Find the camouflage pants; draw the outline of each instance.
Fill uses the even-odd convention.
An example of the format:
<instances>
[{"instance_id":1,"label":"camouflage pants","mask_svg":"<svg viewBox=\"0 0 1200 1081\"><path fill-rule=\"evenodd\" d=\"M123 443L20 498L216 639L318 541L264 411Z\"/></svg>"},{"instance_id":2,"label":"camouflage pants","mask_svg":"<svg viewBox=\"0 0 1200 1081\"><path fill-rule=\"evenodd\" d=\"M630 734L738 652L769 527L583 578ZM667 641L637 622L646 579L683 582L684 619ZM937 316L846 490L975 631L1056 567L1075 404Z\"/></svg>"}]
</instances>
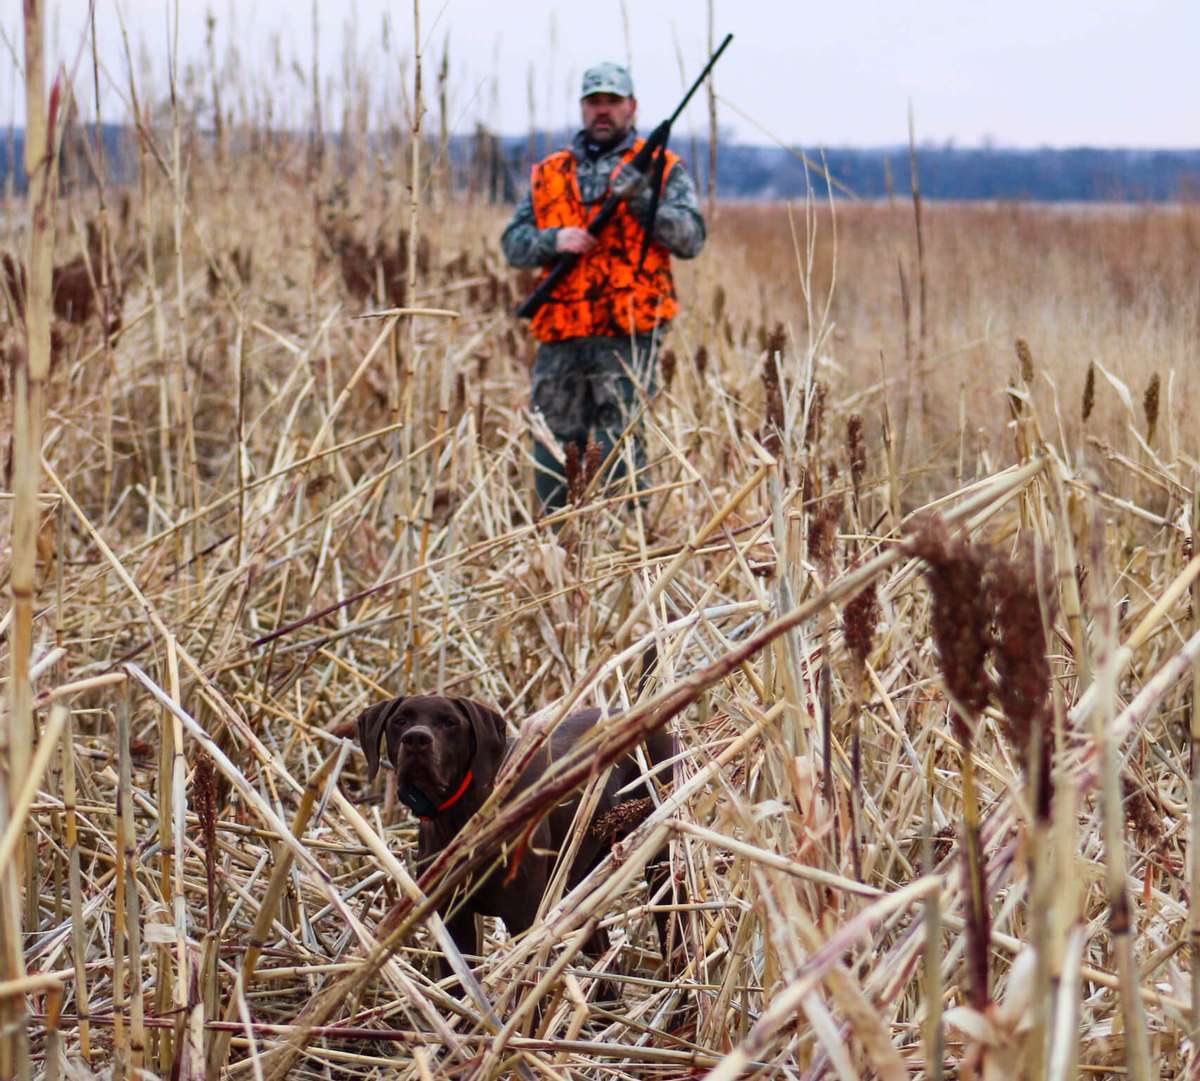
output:
<instances>
[{"instance_id":1,"label":"camouflage pants","mask_svg":"<svg viewBox=\"0 0 1200 1081\"><path fill-rule=\"evenodd\" d=\"M581 462L590 437L599 444L603 462L638 410L640 391L649 395L654 389L657 344L656 335L633 338L593 337L541 344L532 369L532 408L540 412L560 445L577 444ZM536 490L543 514L561 509L567 500L565 473L549 448L535 438ZM640 422L630 434L638 487L644 487L645 458ZM626 459L623 447L605 480L611 484L626 476Z\"/></svg>"}]
</instances>

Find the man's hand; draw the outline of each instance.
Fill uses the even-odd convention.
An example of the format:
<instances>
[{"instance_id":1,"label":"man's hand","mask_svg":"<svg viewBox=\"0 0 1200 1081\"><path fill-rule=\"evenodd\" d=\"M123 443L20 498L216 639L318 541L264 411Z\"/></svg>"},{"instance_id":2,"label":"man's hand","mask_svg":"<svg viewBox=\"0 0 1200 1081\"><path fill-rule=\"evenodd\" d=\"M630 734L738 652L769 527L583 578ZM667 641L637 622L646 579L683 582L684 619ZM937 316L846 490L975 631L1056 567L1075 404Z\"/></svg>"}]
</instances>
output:
<instances>
[{"instance_id":1,"label":"man's hand","mask_svg":"<svg viewBox=\"0 0 1200 1081\"><path fill-rule=\"evenodd\" d=\"M574 227L561 227L558 231L555 242L557 251L566 253L579 254L585 254L591 251L596 243L596 238L585 229Z\"/></svg>"},{"instance_id":2,"label":"man's hand","mask_svg":"<svg viewBox=\"0 0 1200 1081\"><path fill-rule=\"evenodd\" d=\"M648 177L628 163L620 166L611 181L611 190L617 198L628 201L640 194L648 187Z\"/></svg>"}]
</instances>

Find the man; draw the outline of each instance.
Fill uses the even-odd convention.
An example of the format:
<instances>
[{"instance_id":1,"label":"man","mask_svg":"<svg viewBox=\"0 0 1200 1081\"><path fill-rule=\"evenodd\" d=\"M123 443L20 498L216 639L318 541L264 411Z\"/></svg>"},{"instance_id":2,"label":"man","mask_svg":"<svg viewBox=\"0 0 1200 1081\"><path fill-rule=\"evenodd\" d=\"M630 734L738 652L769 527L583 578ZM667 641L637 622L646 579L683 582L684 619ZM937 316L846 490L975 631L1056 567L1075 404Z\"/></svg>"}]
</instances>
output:
<instances>
[{"instance_id":1,"label":"man","mask_svg":"<svg viewBox=\"0 0 1200 1081\"><path fill-rule=\"evenodd\" d=\"M651 202L649 179L627 165L642 144L635 131L637 104L629 72L618 64L604 63L584 72L581 97L582 125L571 145L533 166L531 190L519 205L501 240L508 263L519 268L548 267L560 253L576 253L580 260L532 319L531 330L540 343L532 374L532 402L564 450L575 443L582 462L588 438L596 440L605 459L639 409L639 391L653 391L657 344L677 308L669 257L694 258L702 249L706 235L694 184L678 158L668 152L662 188L644 264L638 269ZM535 438L536 489L544 513L562 509L566 498L565 475L552 450ZM597 238L588 233L585 226L611 192L622 198L621 207ZM646 456L637 430L629 433L636 472L644 470ZM622 446L608 480L625 477L625 454Z\"/></svg>"}]
</instances>

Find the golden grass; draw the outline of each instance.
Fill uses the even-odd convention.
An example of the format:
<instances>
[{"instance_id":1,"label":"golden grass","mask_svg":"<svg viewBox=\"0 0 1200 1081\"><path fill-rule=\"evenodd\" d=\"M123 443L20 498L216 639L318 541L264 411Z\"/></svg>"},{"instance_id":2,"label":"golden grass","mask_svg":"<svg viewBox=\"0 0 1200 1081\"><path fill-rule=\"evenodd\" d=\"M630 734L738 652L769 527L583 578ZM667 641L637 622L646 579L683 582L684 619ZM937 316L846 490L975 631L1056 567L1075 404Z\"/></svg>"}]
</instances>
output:
<instances>
[{"instance_id":1,"label":"golden grass","mask_svg":"<svg viewBox=\"0 0 1200 1081\"><path fill-rule=\"evenodd\" d=\"M524 287L498 257L502 211L456 201L419 217L397 177L346 151L362 168L335 187L332 161L310 182L301 147L259 145L217 169L197 154L184 181L165 142L162 161L107 217L123 309L110 349L94 323L63 327L47 393L31 690L41 743L8 786L14 821L33 845L23 975L5 976L0 995L25 1009L36 1070L72 1063L227 1076L678 1077L700 1075L1073 1077L1078 1067L1184 1077L1191 1051L1188 680L1196 661L1193 408L1200 217L1195 210L924 207L928 326L905 322L899 272L916 281L911 211L899 206L847 206L830 208L721 205L706 254L679 272L685 310L671 334L672 378L645 405L655 491L646 507L584 491L553 529L534 517L526 409L530 344L510 313ZM517 942L495 925L464 998L434 981L428 902L470 871L475 852L461 844L421 878L411 862L414 825L384 790L370 791L348 727L368 702L412 690L467 694L496 703L525 738L536 738L575 701L621 710L583 757L559 762L540 799L583 783L650 724L673 723L684 750L657 809L581 889L548 897L544 920ZM903 537L928 506L986 553L1037 552L1052 693L1036 739L1053 744L1052 810L1042 812L1001 694L956 723L932 641L932 595ZM459 316L362 315L395 302L372 255L427 241L425 260L403 302ZM621 1003L597 1006L592 964L576 951L595 921L611 927ZM664 980L648 905L682 905L687 972ZM75 196L60 213L59 263L86 251L91 199ZM513 841L539 808L537 795L483 817L477 835ZM669 837L678 893L646 898L640 865ZM978 813L978 870L964 880L959 822ZM642 647L654 638L662 665L640 700L635 690ZM1123 382L1129 399L1097 370L1090 418L1080 416L1089 362ZM1153 378L1159 390L1153 434L1142 403ZM378 295L353 294L363 258ZM877 609L851 601L873 585Z\"/></svg>"}]
</instances>

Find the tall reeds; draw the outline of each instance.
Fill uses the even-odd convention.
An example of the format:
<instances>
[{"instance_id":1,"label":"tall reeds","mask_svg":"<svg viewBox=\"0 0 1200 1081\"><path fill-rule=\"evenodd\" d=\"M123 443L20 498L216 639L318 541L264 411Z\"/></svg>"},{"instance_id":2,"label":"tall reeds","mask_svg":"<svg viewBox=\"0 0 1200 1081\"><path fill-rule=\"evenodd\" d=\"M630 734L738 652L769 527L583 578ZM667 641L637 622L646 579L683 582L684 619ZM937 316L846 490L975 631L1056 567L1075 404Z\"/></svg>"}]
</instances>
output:
<instances>
[{"instance_id":1,"label":"tall reeds","mask_svg":"<svg viewBox=\"0 0 1200 1081\"><path fill-rule=\"evenodd\" d=\"M528 343L492 242L506 215L451 187L427 215L445 129L414 134L413 56L400 62L409 111L379 114L400 147L395 161L376 160L364 102L321 100L317 71L304 72L303 109L355 125L341 156L269 122L285 113L244 70L209 53L202 92L225 103L228 155L206 154L198 88L179 78L175 113L154 123L135 84L144 170L129 189L73 187L57 219L43 219L39 260L63 221L56 263L115 261L110 314L56 324L30 266L15 299L44 314L58 344L45 378L45 440L14 439L12 511L35 528L0 561L14 588L7 687L43 736L16 744L17 709L5 712L0 847L25 855L4 863L2 1014L1 1067L54 1077L92 1071L248 1077L286 1067L377 1078L789 1073L801 1076L1015 1076L1052 1079L1133 1071L1184 1074L1200 988L1182 944L1199 878L1188 853L1200 783L1179 728L1196 675L1194 459L1183 364L1194 344L1192 212L1096 215L923 204L927 353L920 369L919 271L905 269L913 380L954 407L912 416L902 461L893 443L908 373L885 355L904 340L892 266L914 225L882 207L838 206L838 236L781 208L722 205L709 252L677 275L683 308L644 413L650 462L646 512L596 484L597 452L571 455L571 498L552 531L529 515ZM608 707L591 740L554 762L536 789L509 790L432 866L408 871L416 824L365 783L353 720L368 703L399 692L439 689L500 705L525 756L578 704ZM606 821L604 862L584 883L551 891L539 924L516 940L489 921L481 957L436 964L448 941L429 904L480 873L493 841L511 862L531 821L668 722L680 751L651 798ZM27 406L33 386L30 344L8 333L0 343ZM1170 305L1115 293L1114 267L1153 282ZM651 639L661 656L655 691L636 691L633 673ZM669 972L653 931L659 916L681 927ZM595 927L612 935L603 967L580 950ZM645 868L670 841L669 874L647 893ZM1037 343L1024 365L1011 380L1015 339ZM39 452L56 507L37 502ZM1002 396L1021 401L1017 440ZM5 217L5 250L27 238ZM1160 372L1154 427L1146 393ZM1122 830L1126 790L1138 828Z\"/></svg>"}]
</instances>

